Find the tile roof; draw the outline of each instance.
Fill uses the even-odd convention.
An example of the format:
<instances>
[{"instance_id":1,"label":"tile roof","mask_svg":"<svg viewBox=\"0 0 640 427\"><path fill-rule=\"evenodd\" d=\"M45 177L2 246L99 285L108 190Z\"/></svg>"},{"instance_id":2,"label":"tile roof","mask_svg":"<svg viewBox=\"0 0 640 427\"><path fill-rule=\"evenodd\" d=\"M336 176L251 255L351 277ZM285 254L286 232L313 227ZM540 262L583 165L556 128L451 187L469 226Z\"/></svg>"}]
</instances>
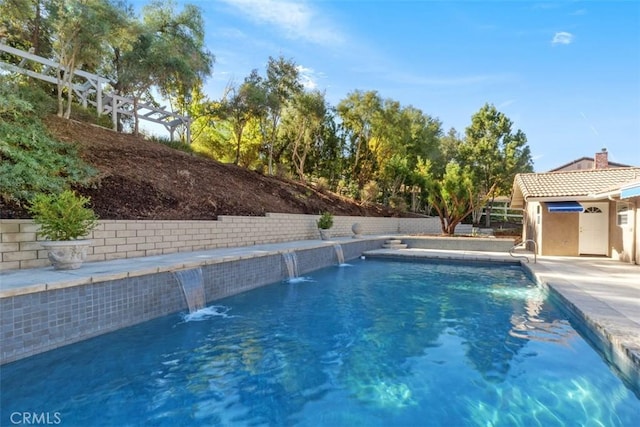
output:
<instances>
[{"instance_id":1,"label":"tile roof","mask_svg":"<svg viewBox=\"0 0 640 427\"><path fill-rule=\"evenodd\" d=\"M623 188L635 187L640 186L640 176L636 176L635 178L630 181L619 183L615 185L602 189L596 193L593 193L592 196L599 197L605 197L611 195L619 194Z\"/></svg>"},{"instance_id":2,"label":"tile roof","mask_svg":"<svg viewBox=\"0 0 640 427\"><path fill-rule=\"evenodd\" d=\"M635 167L623 168L597 169L556 172L517 174L514 181L511 207L523 207L526 200L530 198L573 197L587 197L591 195L625 183L640 178L640 167Z\"/></svg>"}]
</instances>

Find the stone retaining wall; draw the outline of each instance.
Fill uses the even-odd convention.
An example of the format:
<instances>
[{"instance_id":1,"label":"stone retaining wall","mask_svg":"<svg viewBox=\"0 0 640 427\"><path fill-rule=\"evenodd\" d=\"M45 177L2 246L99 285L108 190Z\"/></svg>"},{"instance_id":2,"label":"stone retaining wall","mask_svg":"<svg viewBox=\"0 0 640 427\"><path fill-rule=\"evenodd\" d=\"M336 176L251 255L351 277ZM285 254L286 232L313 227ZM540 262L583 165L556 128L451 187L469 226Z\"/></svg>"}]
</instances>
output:
<instances>
[{"instance_id":1,"label":"stone retaining wall","mask_svg":"<svg viewBox=\"0 0 640 427\"><path fill-rule=\"evenodd\" d=\"M88 255L88 261L102 261L210 249L302 240L319 239L316 221L320 215L277 214L269 213L262 217L222 216L216 221L160 221L130 220L124 221L102 220L88 238L93 239ZM23 269L48 266L47 253L38 242L37 232L38 228L31 220L4 220L0 221L0 270ZM336 216L331 231L335 237L352 235L351 226L357 221L363 226L363 234L371 235L404 233L409 234L423 233L436 234L441 232L439 218L393 218Z\"/></svg>"}]
</instances>

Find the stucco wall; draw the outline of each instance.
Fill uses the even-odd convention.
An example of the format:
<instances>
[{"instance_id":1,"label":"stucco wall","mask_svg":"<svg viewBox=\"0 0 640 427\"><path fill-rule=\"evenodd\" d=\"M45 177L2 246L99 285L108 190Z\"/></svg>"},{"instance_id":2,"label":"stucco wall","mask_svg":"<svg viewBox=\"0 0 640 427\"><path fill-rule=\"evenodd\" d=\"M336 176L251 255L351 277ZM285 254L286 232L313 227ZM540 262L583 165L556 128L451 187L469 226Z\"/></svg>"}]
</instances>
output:
<instances>
[{"instance_id":1,"label":"stucco wall","mask_svg":"<svg viewBox=\"0 0 640 427\"><path fill-rule=\"evenodd\" d=\"M640 197L633 199L633 201L635 208L635 213L634 217L635 225L635 263L640 265Z\"/></svg>"},{"instance_id":2,"label":"stucco wall","mask_svg":"<svg viewBox=\"0 0 640 427\"><path fill-rule=\"evenodd\" d=\"M631 200L634 204L635 210L634 208L635 215L634 213L635 228L634 226L635 232L635 263L640 265L640 196Z\"/></svg>"},{"instance_id":3,"label":"stucco wall","mask_svg":"<svg viewBox=\"0 0 640 427\"><path fill-rule=\"evenodd\" d=\"M99 222L99 226L88 237L93 241L86 260L97 261L138 257L199 250L313 239L319 238L316 222L318 215L270 214L263 217L220 216L217 221L124 221L104 220ZM37 234L38 227L30 220L0 220L0 270L42 267L49 265L46 252L39 244ZM363 234L427 233L436 234L441 232L439 218L392 218L336 216L332 230L334 236L352 236L351 226L357 221L363 226Z\"/></svg>"},{"instance_id":4,"label":"stucco wall","mask_svg":"<svg viewBox=\"0 0 640 427\"><path fill-rule=\"evenodd\" d=\"M536 241L539 247L539 255L574 256L579 256L579 213L549 213L545 203L529 202L524 213L523 239L532 239ZM610 201L609 208L609 230L608 255L613 259L625 262L640 264L640 198L636 197L621 202L629 206L629 212L628 223L624 226L618 226L617 221L617 207L620 201ZM537 206L541 206L541 224L537 224Z\"/></svg>"},{"instance_id":5,"label":"stucco wall","mask_svg":"<svg viewBox=\"0 0 640 427\"><path fill-rule=\"evenodd\" d=\"M629 248L629 242L632 235L632 221L629 225L622 227L617 225L617 207L615 202L611 202L609 206L609 240L610 252L612 259L615 259L623 261L630 261L629 252L627 252ZM625 246L627 247L625 251Z\"/></svg>"},{"instance_id":6,"label":"stucco wall","mask_svg":"<svg viewBox=\"0 0 640 427\"><path fill-rule=\"evenodd\" d=\"M611 258L625 262L640 264L640 256L639 252L640 244L640 197L610 203L610 218L609 225L611 249ZM620 205L628 206L628 219L627 224L622 226L617 224L617 210Z\"/></svg>"},{"instance_id":7,"label":"stucco wall","mask_svg":"<svg viewBox=\"0 0 640 427\"><path fill-rule=\"evenodd\" d=\"M523 241L529 240L533 240L537 243L538 250L537 254L541 255L540 248L541 250L541 224L537 223L537 208L542 206L537 202L531 202L526 204L526 208L523 212L523 235L522 237ZM529 251L534 251L534 246L528 243L526 247Z\"/></svg>"}]
</instances>

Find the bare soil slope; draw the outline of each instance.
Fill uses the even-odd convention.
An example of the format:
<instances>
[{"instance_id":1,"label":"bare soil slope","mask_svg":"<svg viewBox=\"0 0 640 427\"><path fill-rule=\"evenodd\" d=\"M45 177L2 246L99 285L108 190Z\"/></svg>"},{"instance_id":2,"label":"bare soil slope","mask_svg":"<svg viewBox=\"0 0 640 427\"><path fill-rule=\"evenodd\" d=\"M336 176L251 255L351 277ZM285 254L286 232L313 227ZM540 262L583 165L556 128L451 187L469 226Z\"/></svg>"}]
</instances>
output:
<instances>
[{"instance_id":1,"label":"bare soil slope","mask_svg":"<svg viewBox=\"0 0 640 427\"><path fill-rule=\"evenodd\" d=\"M239 215L260 216L267 212L313 214L328 211L338 215L375 216L393 216L394 212L379 206L365 207L332 193L316 191L313 187L275 177L267 176L234 165L224 164L202 157L178 151L159 143L79 122L50 117L46 123L54 136L60 140L79 144L81 157L99 171L91 187L78 189L79 193L91 197L92 205L101 219L169 219L180 220L199 219L216 219L218 215ZM25 217L25 213L14 207L0 206L1 217Z\"/></svg>"}]
</instances>

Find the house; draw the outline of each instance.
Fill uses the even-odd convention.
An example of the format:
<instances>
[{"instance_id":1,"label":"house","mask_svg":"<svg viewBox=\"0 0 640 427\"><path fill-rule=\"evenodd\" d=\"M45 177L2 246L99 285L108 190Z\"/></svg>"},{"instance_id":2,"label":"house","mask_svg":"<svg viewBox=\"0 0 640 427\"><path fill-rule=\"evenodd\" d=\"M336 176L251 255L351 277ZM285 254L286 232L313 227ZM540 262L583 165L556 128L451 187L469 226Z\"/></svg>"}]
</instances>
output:
<instances>
[{"instance_id":1,"label":"house","mask_svg":"<svg viewBox=\"0 0 640 427\"><path fill-rule=\"evenodd\" d=\"M582 157L551 170L549 172L554 172L576 170L585 170L596 169L611 168L632 167L629 165L613 162L608 160L608 152L604 147L600 153L596 153L594 157Z\"/></svg>"},{"instance_id":2,"label":"house","mask_svg":"<svg viewBox=\"0 0 640 427\"><path fill-rule=\"evenodd\" d=\"M517 174L514 181L510 208L523 209L523 240L532 240L536 242L539 255L552 255L569 256L592 255L606 256L623 261L640 264L640 167L607 167L606 156L604 162L596 163L596 168L585 170L574 170L537 173Z\"/></svg>"}]
</instances>

